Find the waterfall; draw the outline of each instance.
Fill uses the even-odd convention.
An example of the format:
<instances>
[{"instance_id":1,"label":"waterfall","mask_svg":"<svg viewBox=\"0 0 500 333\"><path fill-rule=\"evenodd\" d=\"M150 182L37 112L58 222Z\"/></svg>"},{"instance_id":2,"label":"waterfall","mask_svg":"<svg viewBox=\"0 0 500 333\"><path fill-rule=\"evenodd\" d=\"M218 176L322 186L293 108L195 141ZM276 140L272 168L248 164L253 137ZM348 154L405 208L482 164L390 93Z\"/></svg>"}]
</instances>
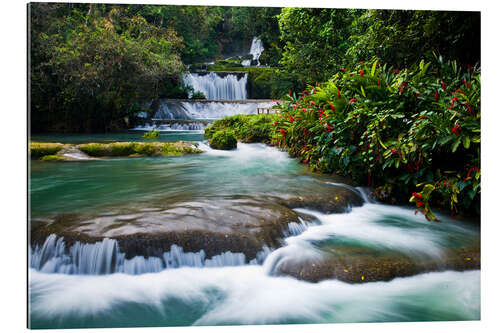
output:
<instances>
[{"instance_id":1,"label":"waterfall","mask_svg":"<svg viewBox=\"0 0 500 333\"><path fill-rule=\"evenodd\" d=\"M251 47L249 52L252 56L252 60L253 60L257 61L257 66L261 66L259 60L260 56L264 50L264 48L262 44L262 41L256 37L254 37L252 41ZM246 67L250 66L252 61L250 60L244 60L242 63L243 66Z\"/></svg>"},{"instance_id":2,"label":"waterfall","mask_svg":"<svg viewBox=\"0 0 500 333\"><path fill-rule=\"evenodd\" d=\"M246 73L241 75L237 74L228 74L226 73L222 75L214 72L210 72L208 73L187 73L182 76L183 82L186 85L192 86L194 90L202 92L208 100L243 100L247 98L247 94L246 87L248 74Z\"/></svg>"},{"instance_id":3,"label":"waterfall","mask_svg":"<svg viewBox=\"0 0 500 333\"><path fill-rule=\"evenodd\" d=\"M53 234L46 239L43 245L29 249L29 263L30 267L44 273L76 274L81 275L97 275L117 273L123 273L132 275L159 272L165 269L184 267L214 267L237 266L245 265L247 261L244 253L234 253L229 251L207 258L204 250L197 252L184 252L182 247L172 244L169 252L165 252L159 257L151 256L147 258L143 256L136 256L130 259L125 259L125 253L121 252L117 240L106 238L100 242L92 244L77 242L68 248L63 237L59 238ZM265 246L255 259L251 260L249 264L261 264L272 250Z\"/></svg>"}]
</instances>

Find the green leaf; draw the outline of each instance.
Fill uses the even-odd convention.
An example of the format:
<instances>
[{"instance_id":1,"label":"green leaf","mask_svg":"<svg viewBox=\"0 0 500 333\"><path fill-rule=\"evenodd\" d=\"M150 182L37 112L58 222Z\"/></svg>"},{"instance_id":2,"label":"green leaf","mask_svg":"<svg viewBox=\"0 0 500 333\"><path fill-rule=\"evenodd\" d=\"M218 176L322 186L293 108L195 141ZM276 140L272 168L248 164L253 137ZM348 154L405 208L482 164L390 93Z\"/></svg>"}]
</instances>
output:
<instances>
[{"instance_id":1,"label":"green leaf","mask_svg":"<svg viewBox=\"0 0 500 333\"><path fill-rule=\"evenodd\" d=\"M459 137L454 143L452 147L452 152L454 153L457 149L461 141Z\"/></svg>"},{"instance_id":2,"label":"green leaf","mask_svg":"<svg viewBox=\"0 0 500 333\"><path fill-rule=\"evenodd\" d=\"M469 136L465 136L463 139L463 144L464 148L468 149L470 146L470 140Z\"/></svg>"}]
</instances>

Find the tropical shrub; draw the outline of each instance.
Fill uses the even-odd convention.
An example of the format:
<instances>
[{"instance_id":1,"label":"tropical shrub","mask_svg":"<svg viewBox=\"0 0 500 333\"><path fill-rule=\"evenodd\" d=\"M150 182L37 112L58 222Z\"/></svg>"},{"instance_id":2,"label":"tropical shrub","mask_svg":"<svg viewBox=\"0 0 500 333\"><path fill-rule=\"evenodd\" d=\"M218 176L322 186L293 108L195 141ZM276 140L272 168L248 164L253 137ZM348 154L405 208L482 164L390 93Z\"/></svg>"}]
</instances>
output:
<instances>
[{"instance_id":1,"label":"tropical shrub","mask_svg":"<svg viewBox=\"0 0 500 333\"><path fill-rule=\"evenodd\" d=\"M236 137L233 131L229 130L222 131L222 130L214 133L209 140L209 144L211 148L216 149L225 150L229 150L233 149L237 147L237 142Z\"/></svg>"},{"instance_id":2,"label":"tropical shrub","mask_svg":"<svg viewBox=\"0 0 500 333\"><path fill-rule=\"evenodd\" d=\"M309 88L298 95L290 93L279 107L280 115L275 124L273 143L285 149L315 170L341 173L352 177L358 184L367 185L375 189L374 193L381 199L395 203L407 201L412 191L411 200L428 219L436 220L430 206L448 207L453 214L459 211L479 213L480 189L480 69L476 67L461 68L455 61L445 61L439 56L431 62L422 62L401 70L380 65L377 60L358 64L349 69L343 68L327 82Z\"/></svg>"},{"instance_id":3,"label":"tropical shrub","mask_svg":"<svg viewBox=\"0 0 500 333\"><path fill-rule=\"evenodd\" d=\"M147 132L142 136L142 138L147 139L151 139L158 138L159 136L159 130L151 130Z\"/></svg>"},{"instance_id":4,"label":"tropical shrub","mask_svg":"<svg viewBox=\"0 0 500 333\"><path fill-rule=\"evenodd\" d=\"M271 143L272 137L274 131L273 122L276 116L272 114L261 114L257 115L237 115L223 118L216 121L209 127L205 129L205 137L210 140L216 132L230 129L234 133L237 140L247 143L262 142L267 143Z\"/></svg>"}]
</instances>

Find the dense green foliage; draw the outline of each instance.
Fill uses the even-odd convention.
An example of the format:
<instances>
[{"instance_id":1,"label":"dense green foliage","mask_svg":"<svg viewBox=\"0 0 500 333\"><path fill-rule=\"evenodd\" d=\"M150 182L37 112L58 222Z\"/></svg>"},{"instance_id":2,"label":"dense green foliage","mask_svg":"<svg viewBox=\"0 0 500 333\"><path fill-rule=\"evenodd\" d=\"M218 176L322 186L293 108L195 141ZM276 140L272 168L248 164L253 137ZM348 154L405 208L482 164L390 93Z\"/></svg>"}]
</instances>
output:
<instances>
[{"instance_id":1,"label":"dense green foliage","mask_svg":"<svg viewBox=\"0 0 500 333\"><path fill-rule=\"evenodd\" d=\"M159 130L153 130L146 132L142 137L142 138L147 139L154 139L159 137Z\"/></svg>"},{"instance_id":2,"label":"dense green foliage","mask_svg":"<svg viewBox=\"0 0 500 333\"><path fill-rule=\"evenodd\" d=\"M45 4L33 3L31 7L31 107L32 127L33 131L48 130L75 131L104 131L125 127L131 116L140 110L138 105L140 101L160 97L165 94L177 79L177 75L183 68L178 52L182 45L180 39L173 30L156 27L148 23L143 17L131 15L123 6L109 6L66 4Z\"/></svg>"},{"instance_id":3,"label":"dense green foliage","mask_svg":"<svg viewBox=\"0 0 500 333\"><path fill-rule=\"evenodd\" d=\"M281 39L284 44L282 56L280 62L283 72L300 74L302 86L325 81L344 66L370 60L375 56L382 62L398 67L405 67L422 59L431 60L433 51L448 59L455 59L464 65L478 63L480 54L480 12L450 12L428 11L392 10L316 9L306 8L284 8L279 16Z\"/></svg>"},{"instance_id":4,"label":"dense green foliage","mask_svg":"<svg viewBox=\"0 0 500 333\"><path fill-rule=\"evenodd\" d=\"M225 150L229 150L237 148L237 140L235 134L232 130L220 130L214 132L210 135L209 142L210 147L214 149Z\"/></svg>"},{"instance_id":5,"label":"dense green foliage","mask_svg":"<svg viewBox=\"0 0 500 333\"><path fill-rule=\"evenodd\" d=\"M431 63L422 61L403 70L382 66L377 61L359 64L335 74L329 81L303 91L299 98L293 93L280 107L280 119L275 122L276 127L274 143L302 161L310 164L312 168L324 172L336 172L350 176L358 183L376 188L376 192L381 199L405 201L409 198L408 190L415 189L412 201L430 219L435 219L429 205L448 207L453 212L460 211L479 213L480 191L480 78L479 68L462 68L454 61L443 62L440 56Z\"/></svg>"},{"instance_id":6,"label":"dense green foliage","mask_svg":"<svg viewBox=\"0 0 500 333\"><path fill-rule=\"evenodd\" d=\"M261 114L257 115L237 115L217 120L209 127L205 129L205 137L210 140L216 132L223 132L229 130L233 132L237 140L247 143L253 143L258 142L271 143L274 130L273 123L277 116L273 114Z\"/></svg>"}]
</instances>

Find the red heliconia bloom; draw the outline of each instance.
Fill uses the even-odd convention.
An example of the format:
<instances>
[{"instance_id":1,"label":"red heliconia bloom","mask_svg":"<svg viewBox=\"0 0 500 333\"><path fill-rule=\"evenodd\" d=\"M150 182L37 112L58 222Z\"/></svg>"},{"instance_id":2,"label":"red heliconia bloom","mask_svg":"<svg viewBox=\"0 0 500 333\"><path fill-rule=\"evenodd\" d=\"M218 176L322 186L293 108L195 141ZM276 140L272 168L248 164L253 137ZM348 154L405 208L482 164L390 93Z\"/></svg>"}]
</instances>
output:
<instances>
[{"instance_id":1,"label":"red heliconia bloom","mask_svg":"<svg viewBox=\"0 0 500 333\"><path fill-rule=\"evenodd\" d=\"M307 111L304 107L302 110L303 113L306 113Z\"/></svg>"},{"instance_id":2,"label":"red heliconia bloom","mask_svg":"<svg viewBox=\"0 0 500 333\"><path fill-rule=\"evenodd\" d=\"M360 70L360 76L363 77L364 73L364 71L362 70Z\"/></svg>"},{"instance_id":3,"label":"red heliconia bloom","mask_svg":"<svg viewBox=\"0 0 500 333\"><path fill-rule=\"evenodd\" d=\"M399 69L395 68L397 69L390 70L393 72L397 74L399 74Z\"/></svg>"},{"instance_id":4,"label":"red heliconia bloom","mask_svg":"<svg viewBox=\"0 0 500 333\"><path fill-rule=\"evenodd\" d=\"M282 135L286 135L286 130L284 129L280 129L280 131Z\"/></svg>"},{"instance_id":5,"label":"red heliconia bloom","mask_svg":"<svg viewBox=\"0 0 500 333\"><path fill-rule=\"evenodd\" d=\"M435 90L434 95L434 97L436 101L439 101L439 96L437 92L437 90Z\"/></svg>"},{"instance_id":6,"label":"red heliconia bloom","mask_svg":"<svg viewBox=\"0 0 500 333\"><path fill-rule=\"evenodd\" d=\"M471 72L473 72L474 68L474 67L469 64L467 64L468 67Z\"/></svg>"},{"instance_id":7,"label":"red heliconia bloom","mask_svg":"<svg viewBox=\"0 0 500 333\"><path fill-rule=\"evenodd\" d=\"M326 132L330 132L331 130L331 128L330 124L327 124Z\"/></svg>"},{"instance_id":8,"label":"red heliconia bloom","mask_svg":"<svg viewBox=\"0 0 500 333\"><path fill-rule=\"evenodd\" d=\"M417 207L420 207L424 205L425 204L421 201L418 201L417 203Z\"/></svg>"},{"instance_id":9,"label":"red heliconia bloom","mask_svg":"<svg viewBox=\"0 0 500 333\"><path fill-rule=\"evenodd\" d=\"M315 105L315 102L314 101L310 101L310 105Z\"/></svg>"},{"instance_id":10,"label":"red heliconia bloom","mask_svg":"<svg viewBox=\"0 0 500 333\"><path fill-rule=\"evenodd\" d=\"M338 89L337 91L337 98L340 99L341 97L340 91Z\"/></svg>"},{"instance_id":11,"label":"red heliconia bloom","mask_svg":"<svg viewBox=\"0 0 500 333\"><path fill-rule=\"evenodd\" d=\"M456 125L452 128L451 127L451 131L452 133L457 135L460 134L460 126L458 124L454 124Z\"/></svg>"},{"instance_id":12,"label":"red heliconia bloom","mask_svg":"<svg viewBox=\"0 0 500 333\"><path fill-rule=\"evenodd\" d=\"M360 65L364 65L364 61L362 61L361 60Z\"/></svg>"},{"instance_id":13,"label":"red heliconia bloom","mask_svg":"<svg viewBox=\"0 0 500 333\"><path fill-rule=\"evenodd\" d=\"M446 180L443 180L442 184L444 185L442 186L446 186Z\"/></svg>"},{"instance_id":14,"label":"red heliconia bloom","mask_svg":"<svg viewBox=\"0 0 500 333\"><path fill-rule=\"evenodd\" d=\"M441 78L440 77L441 85L442 89L445 90L446 89L446 85L443 79Z\"/></svg>"},{"instance_id":15,"label":"red heliconia bloom","mask_svg":"<svg viewBox=\"0 0 500 333\"><path fill-rule=\"evenodd\" d=\"M346 72L346 68L341 68L340 70L345 73Z\"/></svg>"},{"instance_id":16,"label":"red heliconia bloom","mask_svg":"<svg viewBox=\"0 0 500 333\"><path fill-rule=\"evenodd\" d=\"M453 107L456 101L457 103L458 99L455 97L453 97L451 101L451 106Z\"/></svg>"},{"instance_id":17,"label":"red heliconia bloom","mask_svg":"<svg viewBox=\"0 0 500 333\"><path fill-rule=\"evenodd\" d=\"M292 96L291 91L290 89L289 92L289 96Z\"/></svg>"},{"instance_id":18,"label":"red heliconia bloom","mask_svg":"<svg viewBox=\"0 0 500 333\"><path fill-rule=\"evenodd\" d=\"M274 126L276 126L278 123L279 122L274 122Z\"/></svg>"},{"instance_id":19,"label":"red heliconia bloom","mask_svg":"<svg viewBox=\"0 0 500 333\"><path fill-rule=\"evenodd\" d=\"M394 149L390 148L390 150L392 154L396 154L397 153Z\"/></svg>"},{"instance_id":20,"label":"red heliconia bloom","mask_svg":"<svg viewBox=\"0 0 500 333\"><path fill-rule=\"evenodd\" d=\"M377 83L378 86L382 85L381 84L380 80L378 80Z\"/></svg>"},{"instance_id":21,"label":"red heliconia bloom","mask_svg":"<svg viewBox=\"0 0 500 333\"><path fill-rule=\"evenodd\" d=\"M473 111L470 105L466 102L465 103L465 104L468 109L470 116L473 116Z\"/></svg>"},{"instance_id":22,"label":"red heliconia bloom","mask_svg":"<svg viewBox=\"0 0 500 333\"><path fill-rule=\"evenodd\" d=\"M464 79L463 81L464 83L467 87L468 88L470 89L471 88L471 84Z\"/></svg>"},{"instance_id":23,"label":"red heliconia bloom","mask_svg":"<svg viewBox=\"0 0 500 333\"><path fill-rule=\"evenodd\" d=\"M356 101L356 99L355 98L351 98L349 101L349 103L352 103Z\"/></svg>"}]
</instances>

